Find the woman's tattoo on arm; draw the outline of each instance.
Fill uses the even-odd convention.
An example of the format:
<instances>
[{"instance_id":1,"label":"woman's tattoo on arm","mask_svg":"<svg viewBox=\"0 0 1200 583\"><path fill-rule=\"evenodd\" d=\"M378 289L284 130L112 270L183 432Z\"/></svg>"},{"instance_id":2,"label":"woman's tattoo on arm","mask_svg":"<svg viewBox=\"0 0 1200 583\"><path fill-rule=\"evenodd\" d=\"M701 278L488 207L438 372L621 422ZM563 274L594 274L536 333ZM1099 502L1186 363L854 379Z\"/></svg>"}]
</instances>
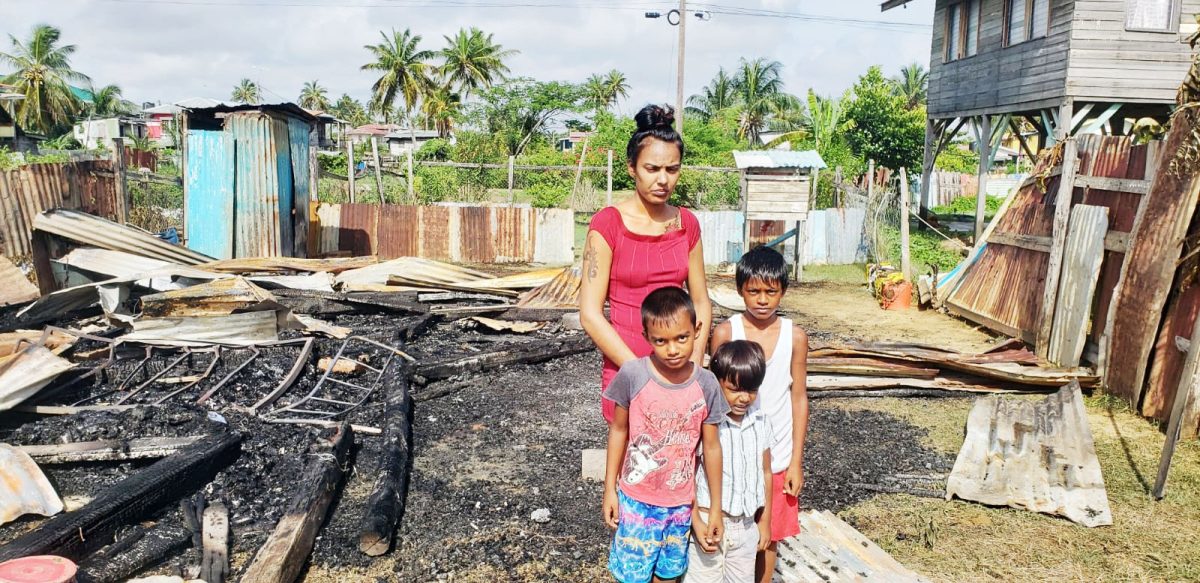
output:
<instances>
[{"instance_id":1,"label":"woman's tattoo on arm","mask_svg":"<svg viewBox=\"0 0 1200 583\"><path fill-rule=\"evenodd\" d=\"M583 257L583 261L587 266L587 276L590 281L598 275L598 267L596 263L596 254L594 241L588 241L586 245Z\"/></svg>"}]
</instances>

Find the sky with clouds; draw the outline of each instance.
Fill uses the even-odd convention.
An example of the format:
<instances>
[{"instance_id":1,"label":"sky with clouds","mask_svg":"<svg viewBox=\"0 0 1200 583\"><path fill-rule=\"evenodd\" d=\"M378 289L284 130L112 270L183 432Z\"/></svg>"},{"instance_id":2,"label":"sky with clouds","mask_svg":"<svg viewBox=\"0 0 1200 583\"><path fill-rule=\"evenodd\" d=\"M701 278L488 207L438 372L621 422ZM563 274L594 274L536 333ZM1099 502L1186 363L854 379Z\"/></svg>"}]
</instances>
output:
<instances>
[{"instance_id":1,"label":"sky with clouds","mask_svg":"<svg viewBox=\"0 0 1200 583\"><path fill-rule=\"evenodd\" d=\"M678 2L633 0L0 0L0 32L24 39L35 24L46 23L62 29L63 42L78 46L71 65L99 86L115 82L133 102L166 102L197 96L227 99L235 83L248 76L266 89L264 101L295 100L304 82L316 78L335 98L344 92L363 100L369 96L373 74L358 70L369 56L363 45L379 43L381 30L408 28L424 37L423 48L439 49L458 28L476 26L493 35L495 41L520 53L509 60L513 75L577 82L592 74L618 68L630 79L630 97L619 105L626 114L648 102L674 102L677 30L662 19L645 19L645 11L667 12ZM841 93L870 65L881 65L888 76L912 61L928 66L933 0L915 0L905 8L881 13L878 0L727 0L705 3L689 2L689 9L711 9L709 20L691 18L686 29L685 94L697 93L721 67L734 68L741 57L765 57L782 62L787 91L801 94L811 87L821 94ZM768 17L730 14L748 9L771 13ZM0 37L0 51L10 52L8 36ZM877 24L885 22L924 25L901 28Z\"/></svg>"}]
</instances>

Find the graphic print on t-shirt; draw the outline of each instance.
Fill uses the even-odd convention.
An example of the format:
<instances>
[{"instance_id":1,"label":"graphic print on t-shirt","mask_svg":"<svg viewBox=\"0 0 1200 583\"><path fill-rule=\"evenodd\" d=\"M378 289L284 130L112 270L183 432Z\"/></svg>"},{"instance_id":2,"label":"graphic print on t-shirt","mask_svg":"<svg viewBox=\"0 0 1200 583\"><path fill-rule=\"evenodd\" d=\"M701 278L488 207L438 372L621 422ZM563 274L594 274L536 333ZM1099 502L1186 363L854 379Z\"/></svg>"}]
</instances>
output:
<instances>
[{"instance_id":1,"label":"graphic print on t-shirt","mask_svg":"<svg viewBox=\"0 0 1200 583\"><path fill-rule=\"evenodd\" d=\"M691 483L694 478L694 462L690 457L679 453L694 451L700 437L700 428L707 413L707 405L698 386L691 390L669 391L652 382L636 398L631 410L634 424L641 429L636 438L628 444L622 474L622 481L624 485L653 489L664 488L674 490Z\"/></svg>"}]
</instances>

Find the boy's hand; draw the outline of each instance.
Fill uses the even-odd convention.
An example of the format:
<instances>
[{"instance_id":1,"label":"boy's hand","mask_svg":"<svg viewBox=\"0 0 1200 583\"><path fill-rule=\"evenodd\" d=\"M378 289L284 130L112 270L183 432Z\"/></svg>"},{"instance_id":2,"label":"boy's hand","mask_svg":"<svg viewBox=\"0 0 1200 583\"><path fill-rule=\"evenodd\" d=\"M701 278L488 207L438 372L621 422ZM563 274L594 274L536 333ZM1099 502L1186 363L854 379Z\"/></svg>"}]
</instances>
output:
<instances>
[{"instance_id":1,"label":"boy's hand","mask_svg":"<svg viewBox=\"0 0 1200 583\"><path fill-rule=\"evenodd\" d=\"M602 507L602 511L604 522L609 528L614 530L618 527L619 511L619 500L615 490L606 490L603 500Z\"/></svg>"},{"instance_id":2,"label":"boy's hand","mask_svg":"<svg viewBox=\"0 0 1200 583\"><path fill-rule=\"evenodd\" d=\"M757 551L762 552L767 550L771 542L771 532L769 518L765 516L759 520L758 525L759 538L757 546Z\"/></svg>"},{"instance_id":3,"label":"boy's hand","mask_svg":"<svg viewBox=\"0 0 1200 583\"><path fill-rule=\"evenodd\" d=\"M706 553L712 553L718 551L718 545L708 537L708 524L703 519L698 512L693 514L692 526L693 534L699 547Z\"/></svg>"},{"instance_id":4,"label":"boy's hand","mask_svg":"<svg viewBox=\"0 0 1200 583\"><path fill-rule=\"evenodd\" d=\"M794 496L800 496L804 483L804 478L803 469L800 464L796 464L789 467L786 472L784 488L784 492Z\"/></svg>"},{"instance_id":5,"label":"boy's hand","mask_svg":"<svg viewBox=\"0 0 1200 583\"><path fill-rule=\"evenodd\" d=\"M724 532L723 527L723 520L721 516L714 517L710 512L706 537L710 541L714 548L718 546L723 539Z\"/></svg>"}]
</instances>

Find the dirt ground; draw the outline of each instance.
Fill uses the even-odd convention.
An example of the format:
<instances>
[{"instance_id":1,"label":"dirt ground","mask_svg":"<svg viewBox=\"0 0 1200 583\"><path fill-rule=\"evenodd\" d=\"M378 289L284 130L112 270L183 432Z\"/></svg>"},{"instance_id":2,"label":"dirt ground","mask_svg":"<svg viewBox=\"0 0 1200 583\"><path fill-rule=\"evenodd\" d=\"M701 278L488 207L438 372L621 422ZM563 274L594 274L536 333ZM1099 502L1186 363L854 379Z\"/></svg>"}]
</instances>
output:
<instances>
[{"instance_id":1,"label":"dirt ground","mask_svg":"<svg viewBox=\"0 0 1200 583\"><path fill-rule=\"evenodd\" d=\"M315 582L474 581L604 581L609 533L599 519L601 484L580 479L580 451L605 446L598 399L599 355L588 354L415 387L413 471L397 545L392 553L372 560L356 551L357 534L378 455L378 438L359 434L351 471L318 538L302 580ZM943 499L880 493L899 476L945 479L960 446L971 399L813 399L803 507L835 511L903 563L935 581L1200 580L1200 546L1193 541L1200 519L1200 448L1192 442L1179 449L1166 501L1153 503L1147 494L1163 438L1154 426L1097 396L1087 403L1117 525L1089 530L1058 518ZM788 290L783 309L809 331L814 342L889 340L927 343L971 352L985 349L997 340L959 320L932 312L879 310L853 269L814 270L808 282ZM270 531L301 469L300 456L317 431L264 427L235 414L227 416L231 428L251 432L238 463L219 475L206 492L233 505L234 571L241 569ZM0 430L0 439L20 443L45 443L69 434L75 439L107 437L132 427L165 435L185 435L213 425L201 408L175 407L139 417L92 414L82 422L50 418ZM462 329L460 324L444 323L408 348L419 359L468 352L514 340ZM145 464L87 465L52 470L49 475L62 496L89 495ZM392 321L379 316L348 315L331 318L336 323L379 333ZM0 530L0 542L37 525L37 520L26 519ZM195 558L184 554L157 570L168 574ZM377 425L378 410L367 407L354 422ZM550 520L538 523L531 515L539 509L549 510ZM732 287L732 279L714 276L715 289ZM168 509L158 519L177 520L178 511ZM424 401L422 395L447 394Z\"/></svg>"}]
</instances>

